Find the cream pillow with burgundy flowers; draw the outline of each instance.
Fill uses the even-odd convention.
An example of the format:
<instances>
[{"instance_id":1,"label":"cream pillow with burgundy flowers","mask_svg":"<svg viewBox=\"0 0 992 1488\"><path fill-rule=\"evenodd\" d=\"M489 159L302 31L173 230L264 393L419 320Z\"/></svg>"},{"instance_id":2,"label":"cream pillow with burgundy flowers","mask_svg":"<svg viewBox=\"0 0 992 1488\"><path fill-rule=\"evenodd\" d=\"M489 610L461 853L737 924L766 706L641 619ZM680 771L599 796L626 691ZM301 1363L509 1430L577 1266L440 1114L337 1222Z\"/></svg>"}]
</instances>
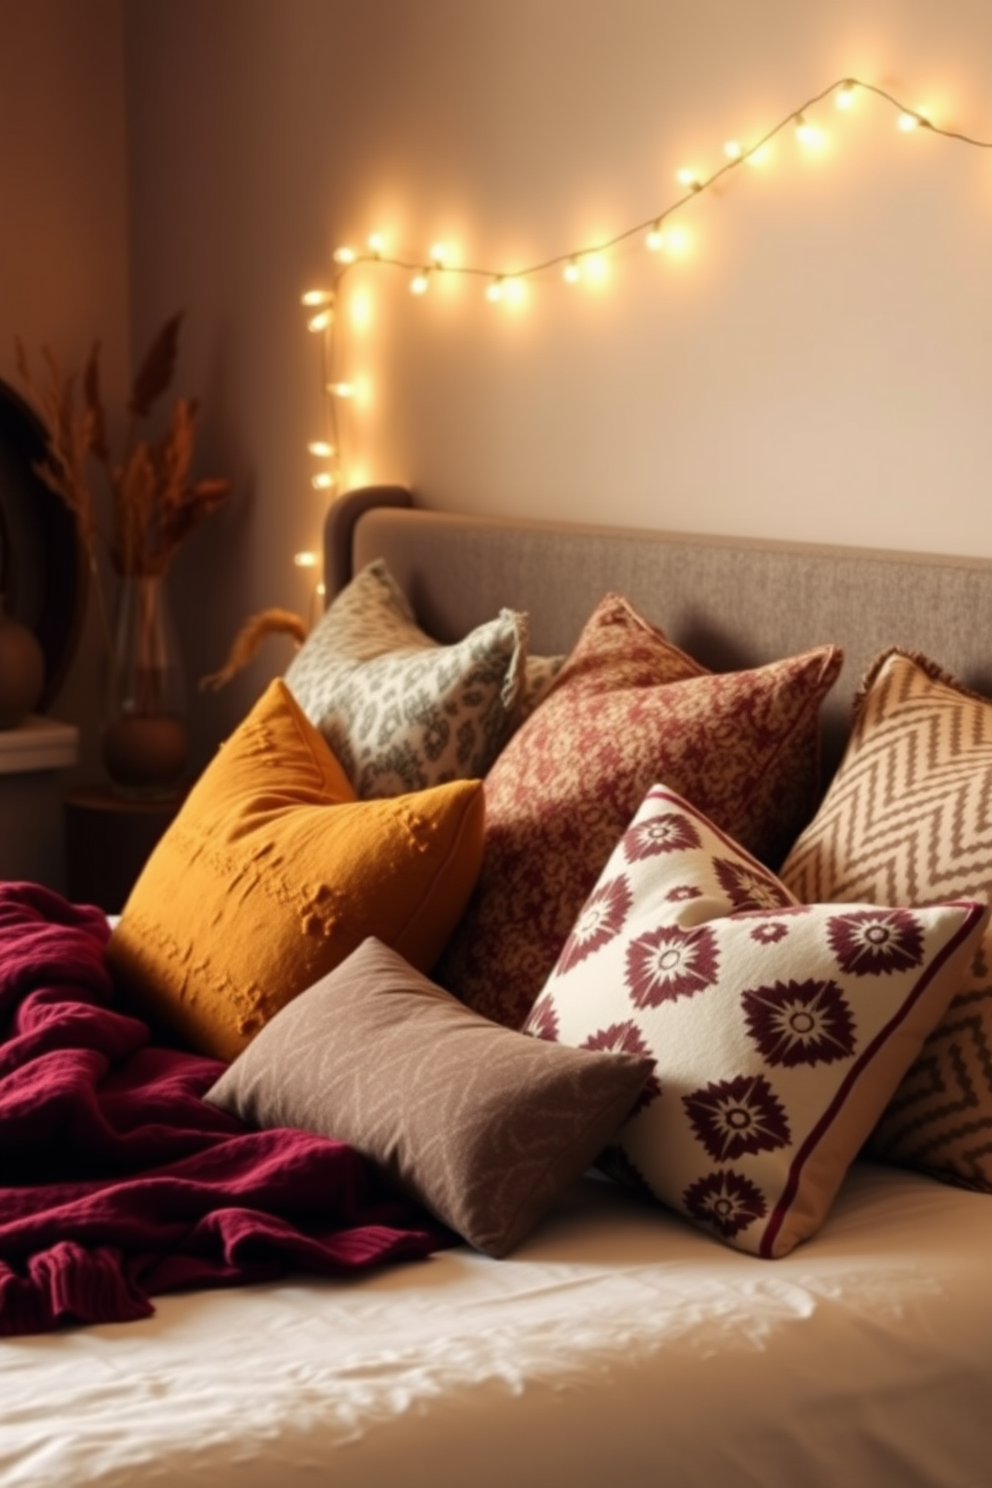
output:
<instances>
[{"instance_id":1,"label":"cream pillow with burgundy flowers","mask_svg":"<svg viewBox=\"0 0 992 1488\"><path fill-rule=\"evenodd\" d=\"M468 909L433 973L437 980L475 1010L509 1026L520 1027L555 962L562 943L604 864L647 789L660 777L689 797L758 856L776 865L814 811L819 795L819 708L840 669L842 653L830 645L747 671L712 675L654 628L624 598L611 593L600 602L544 700L508 744L485 779L486 822L482 871Z\"/></svg>"},{"instance_id":2,"label":"cream pillow with burgundy flowers","mask_svg":"<svg viewBox=\"0 0 992 1488\"><path fill-rule=\"evenodd\" d=\"M840 900L870 897L881 903L921 903L958 894L989 902L992 888L992 701L966 688L928 658L892 648L876 657L856 696L849 747L814 820L798 840L782 868L782 878L799 899L830 897ZM905 1077L872 1137L871 1152L878 1158L920 1169L941 1179L992 1192L992 935L987 934L972 965L962 970L953 1001Z\"/></svg>"},{"instance_id":3,"label":"cream pillow with burgundy flowers","mask_svg":"<svg viewBox=\"0 0 992 1488\"><path fill-rule=\"evenodd\" d=\"M741 1250L769 1258L783 1256L821 1226L846 1171L948 1002L984 928L989 910L969 900L913 909L851 904L799 905L777 878L679 795L657 786L646 797L579 916L525 1030L573 1046L650 1054L655 1071L602 1164Z\"/></svg>"}]
</instances>

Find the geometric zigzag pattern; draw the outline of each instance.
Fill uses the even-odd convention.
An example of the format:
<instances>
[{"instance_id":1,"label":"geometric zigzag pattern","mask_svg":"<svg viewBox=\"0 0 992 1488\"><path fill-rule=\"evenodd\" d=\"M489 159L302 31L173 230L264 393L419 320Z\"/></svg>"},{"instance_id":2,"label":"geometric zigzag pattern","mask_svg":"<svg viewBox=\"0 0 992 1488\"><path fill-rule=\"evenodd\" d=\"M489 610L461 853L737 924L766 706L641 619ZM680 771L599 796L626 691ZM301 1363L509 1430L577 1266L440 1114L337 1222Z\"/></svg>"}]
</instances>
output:
<instances>
[{"instance_id":1,"label":"geometric zigzag pattern","mask_svg":"<svg viewBox=\"0 0 992 1488\"><path fill-rule=\"evenodd\" d=\"M992 902L992 702L965 688L926 657L891 649L876 659L855 699L852 730L846 754L815 818L795 844L779 874L786 886L803 902L863 900L886 905L918 905L959 896ZM876 1157L925 1170L948 1181L992 1191L992 931L987 931L968 978L899 1088L874 1133L870 1147Z\"/></svg>"}]
</instances>

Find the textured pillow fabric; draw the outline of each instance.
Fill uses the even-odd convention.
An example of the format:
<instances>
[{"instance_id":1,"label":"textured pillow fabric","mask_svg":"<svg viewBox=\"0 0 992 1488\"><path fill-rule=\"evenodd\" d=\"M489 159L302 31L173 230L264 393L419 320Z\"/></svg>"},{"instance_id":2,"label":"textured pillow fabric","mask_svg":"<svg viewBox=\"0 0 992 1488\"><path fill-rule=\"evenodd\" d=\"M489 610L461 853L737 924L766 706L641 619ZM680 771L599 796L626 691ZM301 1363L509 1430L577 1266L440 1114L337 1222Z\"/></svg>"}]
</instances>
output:
<instances>
[{"instance_id":1,"label":"textured pillow fabric","mask_svg":"<svg viewBox=\"0 0 992 1488\"><path fill-rule=\"evenodd\" d=\"M541 701L562 668L566 659L564 656L538 656L528 655L525 668L524 681L517 704L514 723L517 727L530 715Z\"/></svg>"},{"instance_id":2,"label":"textured pillow fabric","mask_svg":"<svg viewBox=\"0 0 992 1488\"><path fill-rule=\"evenodd\" d=\"M111 969L149 1014L174 1029L196 1050L226 1059L233 1058L279 1008L344 958L371 933L377 935L422 969L431 966L465 905L481 861L484 801L480 782L464 781L385 801L357 802L340 766L281 681L275 681L204 772L150 858L127 902L107 948Z\"/></svg>"},{"instance_id":3,"label":"textured pillow fabric","mask_svg":"<svg viewBox=\"0 0 992 1488\"><path fill-rule=\"evenodd\" d=\"M850 905L798 905L775 877L677 794L660 787L650 791L584 907L526 1027L544 1037L594 1049L624 1049L653 1056L655 1071L603 1164L741 1250L765 1257L781 1257L819 1228L849 1165L949 999L987 920L987 907L967 901L914 909Z\"/></svg>"},{"instance_id":4,"label":"textured pillow fabric","mask_svg":"<svg viewBox=\"0 0 992 1488\"><path fill-rule=\"evenodd\" d=\"M507 609L453 646L441 646L419 629L407 599L381 559L362 569L326 610L288 667L284 678L310 720L321 730L361 799L401 794L458 779L483 776L511 731L523 686L527 648L527 617Z\"/></svg>"},{"instance_id":5,"label":"textured pillow fabric","mask_svg":"<svg viewBox=\"0 0 992 1488\"><path fill-rule=\"evenodd\" d=\"M549 1046L481 1019L416 971L373 938L273 1019L205 1097L251 1124L264 1127L295 1126L347 1142L382 1165L393 1179L477 1248L500 1257L516 1245L563 1189L592 1162L627 1116L650 1070L650 1060L639 1054L598 1054Z\"/></svg>"},{"instance_id":6,"label":"textured pillow fabric","mask_svg":"<svg viewBox=\"0 0 992 1488\"><path fill-rule=\"evenodd\" d=\"M880 903L922 903L949 896L969 896L989 902L992 884L992 701L966 689L927 658L892 649L877 657L856 698L849 748L814 820L799 839L782 868L782 878L799 899L871 897ZM894 1096L870 1145L875 1156L924 1170L946 1180L992 1191L992 935L987 935L973 964L962 970L953 1002Z\"/></svg>"},{"instance_id":7,"label":"textured pillow fabric","mask_svg":"<svg viewBox=\"0 0 992 1488\"><path fill-rule=\"evenodd\" d=\"M812 814L819 794L819 704L840 671L842 653L828 646L757 669L722 675L710 674L652 627L621 597L609 594L597 607L548 695L503 751L486 780L486 824L483 868L472 902L434 973L439 981L477 1011L518 1028L551 969L574 918L647 789L660 777L690 798L756 855L776 863Z\"/></svg>"}]
</instances>

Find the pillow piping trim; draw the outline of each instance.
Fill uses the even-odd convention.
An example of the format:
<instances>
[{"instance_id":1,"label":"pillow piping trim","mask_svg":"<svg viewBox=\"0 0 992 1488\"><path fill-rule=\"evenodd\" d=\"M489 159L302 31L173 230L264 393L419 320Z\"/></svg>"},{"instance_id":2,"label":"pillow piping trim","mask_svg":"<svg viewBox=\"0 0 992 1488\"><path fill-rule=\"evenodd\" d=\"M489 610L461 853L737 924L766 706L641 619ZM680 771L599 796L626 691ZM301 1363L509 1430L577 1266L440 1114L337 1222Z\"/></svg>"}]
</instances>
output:
<instances>
[{"instance_id":1,"label":"pillow piping trim","mask_svg":"<svg viewBox=\"0 0 992 1488\"><path fill-rule=\"evenodd\" d=\"M912 989L886 1024L881 1027L845 1075L830 1102L799 1148L774 1211L765 1228L759 1250L763 1258L774 1258L774 1243L787 1217L797 1193L802 1172L809 1158L816 1152L823 1137L845 1104L852 1089L882 1048L887 1045L894 1031L905 1021L931 982L974 931L975 923L987 914L987 906L971 900L944 900L945 907L962 907L968 911L958 928L923 971ZM887 1103L883 1101L879 1115Z\"/></svg>"}]
</instances>

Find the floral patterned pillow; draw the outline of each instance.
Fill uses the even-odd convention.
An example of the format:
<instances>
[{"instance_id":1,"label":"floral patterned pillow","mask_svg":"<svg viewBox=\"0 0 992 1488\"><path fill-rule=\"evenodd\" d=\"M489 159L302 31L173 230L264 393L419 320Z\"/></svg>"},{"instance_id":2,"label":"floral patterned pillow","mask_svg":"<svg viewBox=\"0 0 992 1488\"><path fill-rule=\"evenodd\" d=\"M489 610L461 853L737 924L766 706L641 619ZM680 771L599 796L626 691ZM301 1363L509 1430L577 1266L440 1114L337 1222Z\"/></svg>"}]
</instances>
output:
<instances>
[{"instance_id":1,"label":"floral patterned pillow","mask_svg":"<svg viewBox=\"0 0 992 1488\"><path fill-rule=\"evenodd\" d=\"M852 904L800 905L778 879L679 795L660 786L650 790L590 895L526 1024L526 1031L573 1046L651 1054L656 1066L630 1118L602 1160L607 1170L656 1197L739 1249L764 1257L781 1257L820 1227L848 1167L949 1002L984 929L989 910L969 900L911 909Z\"/></svg>"},{"instance_id":2,"label":"floral patterned pillow","mask_svg":"<svg viewBox=\"0 0 992 1488\"><path fill-rule=\"evenodd\" d=\"M578 911L647 789L660 777L691 798L757 855L776 863L812 814L819 794L819 707L840 669L842 652L827 646L759 668L720 675L711 674L646 621L624 598L610 593L600 602L546 697L501 753L485 781L486 831L482 873L468 909L434 972L436 979L475 1010L509 1026L520 1027L550 971Z\"/></svg>"},{"instance_id":3,"label":"floral patterned pillow","mask_svg":"<svg viewBox=\"0 0 992 1488\"><path fill-rule=\"evenodd\" d=\"M333 600L287 669L285 680L308 718L320 729L361 799L398 795L459 779L483 777L518 720L526 683L527 616L507 609L454 645L442 646L420 630L407 599L382 560L374 560ZM535 677L535 693L544 680L542 674Z\"/></svg>"}]
</instances>

